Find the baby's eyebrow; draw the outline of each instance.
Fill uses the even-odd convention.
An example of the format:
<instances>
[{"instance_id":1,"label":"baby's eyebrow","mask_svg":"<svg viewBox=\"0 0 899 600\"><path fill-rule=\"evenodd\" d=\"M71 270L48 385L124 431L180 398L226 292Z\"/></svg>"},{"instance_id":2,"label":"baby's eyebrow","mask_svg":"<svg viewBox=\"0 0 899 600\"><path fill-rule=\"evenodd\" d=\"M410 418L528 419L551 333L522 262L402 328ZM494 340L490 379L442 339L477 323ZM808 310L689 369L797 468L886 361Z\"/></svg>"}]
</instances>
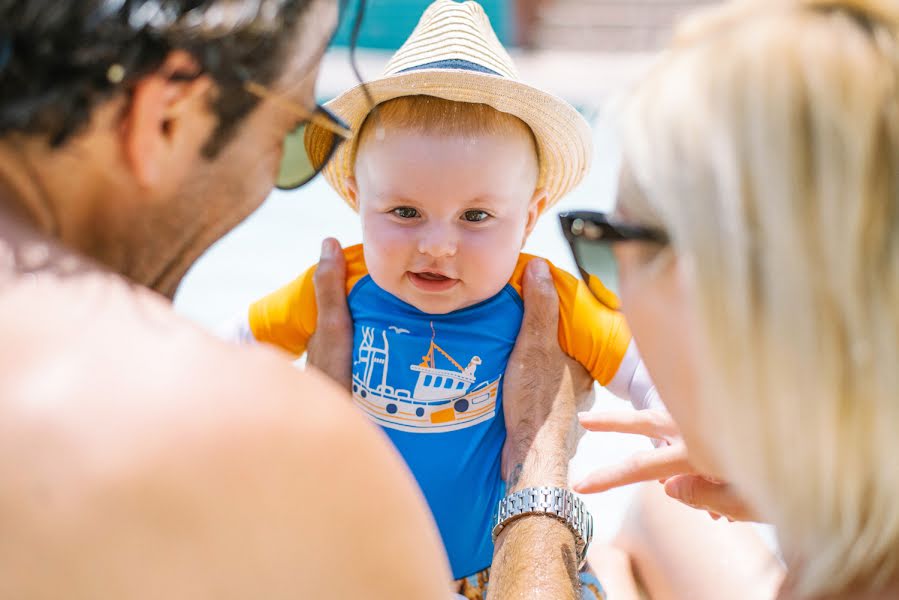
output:
<instances>
[{"instance_id":1,"label":"baby's eyebrow","mask_svg":"<svg viewBox=\"0 0 899 600\"><path fill-rule=\"evenodd\" d=\"M485 194L477 196L466 201L466 204L494 204L500 199L490 194Z\"/></svg>"},{"instance_id":2,"label":"baby's eyebrow","mask_svg":"<svg viewBox=\"0 0 899 600\"><path fill-rule=\"evenodd\" d=\"M508 203L508 199L490 195L480 196L465 202L464 205L468 208L492 208L501 205L505 205Z\"/></svg>"},{"instance_id":3,"label":"baby's eyebrow","mask_svg":"<svg viewBox=\"0 0 899 600\"><path fill-rule=\"evenodd\" d=\"M388 195L384 197L384 201L394 205L401 205L416 206L422 203L414 199L404 196Z\"/></svg>"},{"instance_id":4,"label":"baby's eyebrow","mask_svg":"<svg viewBox=\"0 0 899 600\"><path fill-rule=\"evenodd\" d=\"M392 190L376 190L371 196L374 201L384 204L407 205L413 205L418 203L416 201L402 194L397 194Z\"/></svg>"}]
</instances>

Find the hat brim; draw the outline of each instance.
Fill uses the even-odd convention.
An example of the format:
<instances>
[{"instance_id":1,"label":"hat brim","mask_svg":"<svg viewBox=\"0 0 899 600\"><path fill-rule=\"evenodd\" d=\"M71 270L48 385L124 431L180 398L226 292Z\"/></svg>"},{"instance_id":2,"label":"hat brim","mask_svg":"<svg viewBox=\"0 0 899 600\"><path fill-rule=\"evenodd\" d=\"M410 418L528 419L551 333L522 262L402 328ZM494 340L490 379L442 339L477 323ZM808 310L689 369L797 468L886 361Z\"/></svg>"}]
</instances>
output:
<instances>
[{"instance_id":1,"label":"hat brim","mask_svg":"<svg viewBox=\"0 0 899 600\"><path fill-rule=\"evenodd\" d=\"M361 83L324 105L345 122L356 135L373 106L399 97L414 95L428 95L452 101L487 104L499 111L516 116L528 125L534 133L539 156L540 172L537 186L545 191L549 208L580 182L590 167L592 156L592 136L589 124L570 104L553 95L506 77L455 69L425 69L389 76L366 83L367 95ZM357 141L353 139L339 146L322 172L331 185L353 209L357 209L347 186L347 179L353 176ZM310 157L324 156L333 145L333 134L311 124L307 129L305 141Z\"/></svg>"}]
</instances>

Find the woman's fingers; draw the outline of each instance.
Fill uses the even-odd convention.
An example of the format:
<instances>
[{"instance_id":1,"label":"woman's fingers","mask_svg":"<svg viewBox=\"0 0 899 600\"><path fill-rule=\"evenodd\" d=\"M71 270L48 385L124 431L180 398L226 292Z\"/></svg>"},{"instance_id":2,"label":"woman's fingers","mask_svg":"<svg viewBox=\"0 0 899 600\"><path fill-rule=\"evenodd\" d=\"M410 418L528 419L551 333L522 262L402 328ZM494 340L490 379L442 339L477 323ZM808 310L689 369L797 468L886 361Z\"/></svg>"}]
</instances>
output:
<instances>
[{"instance_id":1,"label":"woman's fingers","mask_svg":"<svg viewBox=\"0 0 899 600\"><path fill-rule=\"evenodd\" d=\"M659 438L669 440L680 435L679 431L670 414L663 410L648 409L639 411L627 410L615 411L583 412L578 415L581 424L585 429L596 432L613 432L642 435L652 438Z\"/></svg>"},{"instance_id":2,"label":"woman's fingers","mask_svg":"<svg viewBox=\"0 0 899 600\"><path fill-rule=\"evenodd\" d=\"M708 511L726 517L730 520L743 521L749 521L756 520L752 512L742 499L737 496L732 486L708 479L702 476L686 474L670 478L665 485L665 492L671 497L691 507Z\"/></svg>"},{"instance_id":3,"label":"woman's fingers","mask_svg":"<svg viewBox=\"0 0 899 600\"><path fill-rule=\"evenodd\" d=\"M731 520L754 520L752 512L728 484L714 478L698 475L689 462L686 447L679 439L679 432L672 418L666 411L655 410L629 411L584 412L578 414L581 425L586 429L598 432L613 432L642 435L649 437L667 439L672 445L636 454L623 463L595 471L576 484L574 490L581 493L595 493L622 486L643 481L657 480L664 484L667 495L691 507L708 511L716 519L724 516Z\"/></svg>"},{"instance_id":4,"label":"woman's fingers","mask_svg":"<svg viewBox=\"0 0 899 600\"><path fill-rule=\"evenodd\" d=\"M597 493L614 488L639 482L663 479L682 474L695 473L689 462L686 448L682 443L672 445L638 453L621 463L595 471L573 486L573 490L579 493Z\"/></svg>"}]
</instances>

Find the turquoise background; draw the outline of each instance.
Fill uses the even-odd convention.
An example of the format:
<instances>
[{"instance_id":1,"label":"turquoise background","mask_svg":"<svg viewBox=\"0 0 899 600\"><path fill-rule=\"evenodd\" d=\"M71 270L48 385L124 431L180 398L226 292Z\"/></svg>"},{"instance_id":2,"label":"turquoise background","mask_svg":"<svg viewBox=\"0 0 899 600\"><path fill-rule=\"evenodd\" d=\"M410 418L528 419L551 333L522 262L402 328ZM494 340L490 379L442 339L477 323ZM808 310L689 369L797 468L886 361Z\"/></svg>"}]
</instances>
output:
<instances>
[{"instance_id":1,"label":"turquoise background","mask_svg":"<svg viewBox=\"0 0 899 600\"><path fill-rule=\"evenodd\" d=\"M390 50L397 50L413 30L425 9L431 4L432 0L366 0L364 17L357 47ZM482 0L480 3L489 17L500 40L504 45L512 42L514 9L513 3L508 0ZM341 17L341 24L334 41L334 46L348 46L351 29L359 4L359 0L349 0L346 14Z\"/></svg>"}]
</instances>

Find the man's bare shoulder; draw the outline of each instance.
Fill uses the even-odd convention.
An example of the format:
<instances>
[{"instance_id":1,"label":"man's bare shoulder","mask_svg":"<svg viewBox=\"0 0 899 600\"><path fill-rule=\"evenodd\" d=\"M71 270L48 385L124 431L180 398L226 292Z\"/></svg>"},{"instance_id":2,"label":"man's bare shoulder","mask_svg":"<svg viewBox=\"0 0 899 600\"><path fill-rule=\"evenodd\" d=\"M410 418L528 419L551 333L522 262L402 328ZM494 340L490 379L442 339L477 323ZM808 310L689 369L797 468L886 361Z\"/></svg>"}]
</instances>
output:
<instances>
[{"instance_id":1,"label":"man's bare shoulder","mask_svg":"<svg viewBox=\"0 0 899 600\"><path fill-rule=\"evenodd\" d=\"M66 590L67 597L298 597L353 597L396 597L398 584L404 597L434 597L444 590L447 574L436 532L409 476L383 436L354 411L344 393L322 377L298 371L274 351L233 346L216 339L178 317L163 299L104 273L67 278L33 276L0 292L0 327L5 333L0 355L0 494L6 514L18 514L17 525L0 547L0 578L15 597L53 596L55 582L37 576L41 566L28 563L28 556L53 557L85 587L82 595ZM154 586L142 592L147 564L154 564ZM389 590L380 590L378 581L393 581ZM404 556L402 569L388 556Z\"/></svg>"},{"instance_id":2,"label":"man's bare shoulder","mask_svg":"<svg viewBox=\"0 0 899 600\"><path fill-rule=\"evenodd\" d=\"M94 273L63 280L50 276L32 275L0 294L0 322L5 342L0 349L0 364L4 365L0 378L7 399L53 397L57 414L69 401L78 412L102 411L111 416L141 415L141 421L170 419L177 413L229 418L235 410L263 412L292 398L304 398L310 406L309 419L328 419L338 413L351 412L336 401L342 394L322 379L296 371L272 351L240 347L222 342L174 313L169 303L158 295L108 274Z\"/></svg>"}]
</instances>

